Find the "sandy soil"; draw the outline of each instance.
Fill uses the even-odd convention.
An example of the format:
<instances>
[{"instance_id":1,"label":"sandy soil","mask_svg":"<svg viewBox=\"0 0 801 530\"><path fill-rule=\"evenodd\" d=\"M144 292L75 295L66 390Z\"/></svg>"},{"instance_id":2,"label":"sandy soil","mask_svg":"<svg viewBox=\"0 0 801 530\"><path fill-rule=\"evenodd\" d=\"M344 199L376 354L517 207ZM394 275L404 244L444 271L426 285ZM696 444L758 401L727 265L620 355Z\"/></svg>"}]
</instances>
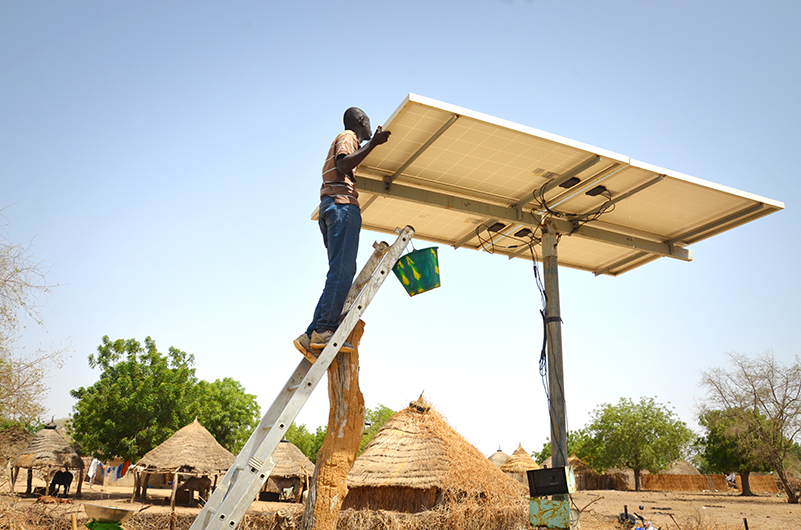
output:
<instances>
[{"instance_id":1,"label":"sandy soil","mask_svg":"<svg viewBox=\"0 0 801 530\"><path fill-rule=\"evenodd\" d=\"M584 530L619 529L616 519L626 506L629 512L640 513L659 529L702 530L744 529L746 518L749 530L793 529L801 526L801 505L789 505L784 496L775 496L740 497L738 493L702 492L649 492L605 491L582 491L572 495L572 502L580 512L580 528ZM72 496L53 508L66 513L77 513L80 520L86 517L81 504L90 503L155 512L169 511L169 489L148 489L148 503L131 502L132 487L97 486L91 487L84 483L81 499ZM251 504L251 510L275 511L292 507L301 508L298 504L258 501ZM199 508L175 507L179 514L194 514L199 512ZM17 501L23 508L35 502L35 498L22 498ZM7 494L3 487L2 495Z\"/></svg>"},{"instance_id":2,"label":"sandy soil","mask_svg":"<svg viewBox=\"0 0 801 530\"><path fill-rule=\"evenodd\" d=\"M615 517L624 511L624 506L628 506L628 511L639 513L656 527L685 530L704 529L744 529L746 518L749 530L790 529L801 527L801 504L788 504L785 496L773 496L741 497L738 492L729 493L713 492L665 492L581 491L572 496L573 503L581 510L580 522L582 530L617 528Z\"/></svg>"}]
</instances>

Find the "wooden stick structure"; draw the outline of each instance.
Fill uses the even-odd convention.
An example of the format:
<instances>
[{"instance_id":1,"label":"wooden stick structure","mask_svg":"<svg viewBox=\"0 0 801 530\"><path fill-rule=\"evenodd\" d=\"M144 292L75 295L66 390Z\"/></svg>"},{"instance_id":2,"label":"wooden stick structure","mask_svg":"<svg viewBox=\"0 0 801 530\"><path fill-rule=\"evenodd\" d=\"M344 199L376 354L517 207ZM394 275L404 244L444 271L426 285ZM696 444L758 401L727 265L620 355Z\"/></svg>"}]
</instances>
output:
<instances>
[{"instance_id":1,"label":"wooden stick structure","mask_svg":"<svg viewBox=\"0 0 801 530\"><path fill-rule=\"evenodd\" d=\"M328 388L330 408L327 432L318 456L314 474L310 486L301 525L301 530L336 530L340 510L347 492L347 476L356 458L363 433L365 412L364 399L359 387L358 373L359 369L358 346L364 330L364 322L359 320L347 341L354 346L355 352L348 354L340 352L328 368Z\"/></svg>"}]
</instances>

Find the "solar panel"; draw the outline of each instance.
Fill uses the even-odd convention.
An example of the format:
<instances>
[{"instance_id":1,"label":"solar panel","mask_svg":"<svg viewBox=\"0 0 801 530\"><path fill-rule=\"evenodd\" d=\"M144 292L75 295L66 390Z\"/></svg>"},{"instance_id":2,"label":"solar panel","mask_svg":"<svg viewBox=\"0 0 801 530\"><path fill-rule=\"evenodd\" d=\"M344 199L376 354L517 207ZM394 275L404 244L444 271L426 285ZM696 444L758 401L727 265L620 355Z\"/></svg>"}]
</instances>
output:
<instances>
[{"instance_id":1,"label":"solar panel","mask_svg":"<svg viewBox=\"0 0 801 530\"><path fill-rule=\"evenodd\" d=\"M689 245L784 208L783 203L698 179L559 136L410 93L383 127L393 133L389 142L369 153L356 172L364 228L389 233L408 224L416 229L416 238L461 248L480 249L491 245L494 252L516 258L536 259L530 248L538 243L542 224L547 219L560 234L559 264L600 274L617 275L664 256L691 261Z\"/></svg>"}]
</instances>

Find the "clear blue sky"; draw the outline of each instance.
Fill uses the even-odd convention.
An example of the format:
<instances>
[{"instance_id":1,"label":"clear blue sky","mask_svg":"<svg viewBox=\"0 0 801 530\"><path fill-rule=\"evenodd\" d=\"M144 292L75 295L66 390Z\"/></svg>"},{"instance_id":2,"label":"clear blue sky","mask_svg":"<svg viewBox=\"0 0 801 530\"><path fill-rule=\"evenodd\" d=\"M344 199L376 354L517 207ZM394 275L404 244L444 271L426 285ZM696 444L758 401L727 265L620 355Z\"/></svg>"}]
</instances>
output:
<instances>
[{"instance_id":1,"label":"clear blue sky","mask_svg":"<svg viewBox=\"0 0 801 530\"><path fill-rule=\"evenodd\" d=\"M778 358L791 363L799 346L798 153L801 85L801 5L797 2L578 2L490 0L450 2L226 2L3 2L0 7L0 203L8 236L17 242L33 241L58 286L42 311L47 334L29 324L19 346L73 344L70 358L49 379L48 414L66 418L74 404L68 390L93 384L99 376L86 362L105 334L113 339L153 337L162 352L172 346L194 354L200 379L234 377L267 408L300 358L290 341L306 327L322 287L326 266L321 236L310 215L316 204L322 160L348 106L360 106L380 125L410 92L530 126L700 178L785 202L785 210L693 246L692 263L663 259L613 279L565 269L560 272L569 429L582 428L594 408L627 397L653 396L694 428L700 371L724 365L727 350L753 355L772 348ZM547 407L537 366L542 326L531 264L472 251L440 248L443 287L410 299L398 284L386 283L365 316L361 382L367 405L400 409L423 391L465 438L484 452L540 449L548 433ZM327 423L326 389L319 388L297 420L312 428ZM363 231L360 258L366 260L371 242L388 236Z\"/></svg>"}]
</instances>

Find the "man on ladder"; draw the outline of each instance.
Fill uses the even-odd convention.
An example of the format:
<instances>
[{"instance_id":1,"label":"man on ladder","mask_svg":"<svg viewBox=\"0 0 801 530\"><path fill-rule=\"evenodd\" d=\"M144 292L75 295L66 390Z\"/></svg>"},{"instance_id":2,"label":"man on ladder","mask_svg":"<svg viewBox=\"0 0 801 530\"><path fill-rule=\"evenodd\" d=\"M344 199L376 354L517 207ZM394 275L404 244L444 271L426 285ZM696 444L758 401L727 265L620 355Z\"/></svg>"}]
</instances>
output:
<instances>
[{"instance_id":1,"label":"man on ladder","mask_svg":"<svg viewBox=\"0 0 801 530\"><path fill-rule=\"evenodd\" d=\"M323 291L315 309L312 321L305 332L294 340L294 346L313 364L338 328L343 307L356 272L356 262L361 224L361 215L354 173L357 167L375 147L387 142L391 133L379 126L373 135L368 116L359 108L351 107L344 114L345 131L341 132L332 143L323 167L318 221L327 251L329 267ZM355 349L346 341L339 350L345 353L352 353Z\"/></svg>"}]
</instances>

